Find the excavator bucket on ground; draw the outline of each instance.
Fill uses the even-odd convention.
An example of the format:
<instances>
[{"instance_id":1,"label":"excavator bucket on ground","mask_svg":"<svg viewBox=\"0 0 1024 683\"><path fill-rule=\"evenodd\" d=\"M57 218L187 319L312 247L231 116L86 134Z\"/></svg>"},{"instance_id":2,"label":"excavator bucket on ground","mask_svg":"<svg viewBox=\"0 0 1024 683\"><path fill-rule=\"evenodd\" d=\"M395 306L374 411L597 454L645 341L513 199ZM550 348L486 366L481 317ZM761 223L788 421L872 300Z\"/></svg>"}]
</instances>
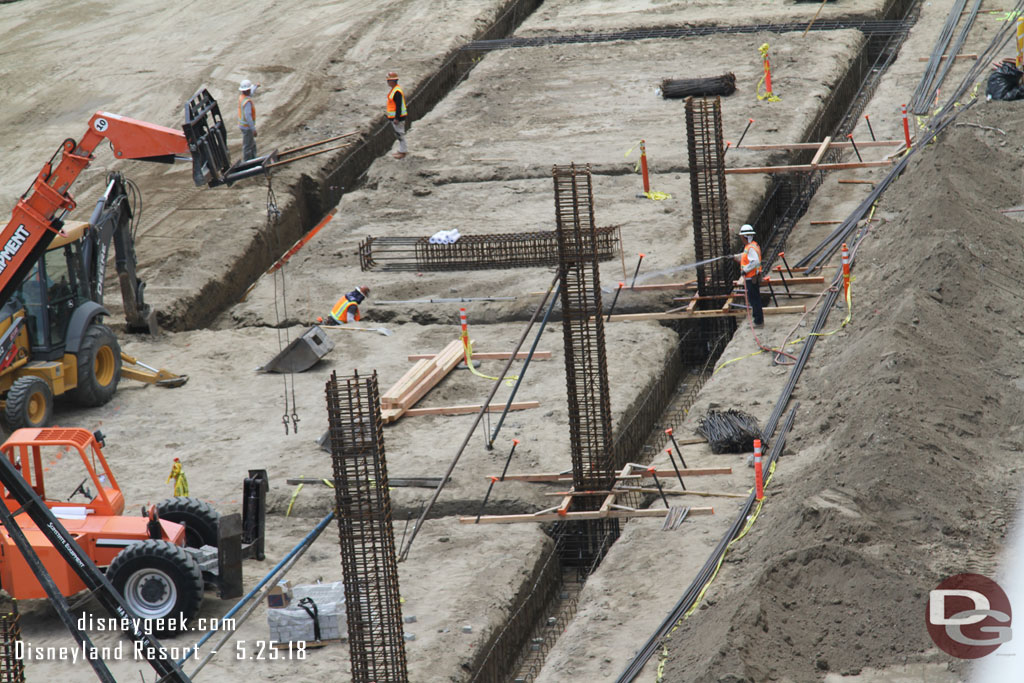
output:
<instances>
[{"instance_id":1,"label":"excavator bucket on ground","mask_svg":"<svg viewBox=\"0 0 1024 683\"><path fill-rule=\"evenodd\" d=\"M334 348L334 342L330 339L323 329L316 325L312 325L303 335L294 340L269 362L257 371L262 372L274 372L279 373L302 372L310 368Z\"/></svg>"},{"instance_id":2,"label":"excavator bucket on ground","mask_svg":"<svg viewBox=\"0 0 1024 683\"><path fill-rule=\"evenodd\" d=\"M180 387L188 381L188 376L175 374L165 369L156 369L121 351L122 366L121 371L121 377L168 388Z\"/></svg>"}]
</instances>

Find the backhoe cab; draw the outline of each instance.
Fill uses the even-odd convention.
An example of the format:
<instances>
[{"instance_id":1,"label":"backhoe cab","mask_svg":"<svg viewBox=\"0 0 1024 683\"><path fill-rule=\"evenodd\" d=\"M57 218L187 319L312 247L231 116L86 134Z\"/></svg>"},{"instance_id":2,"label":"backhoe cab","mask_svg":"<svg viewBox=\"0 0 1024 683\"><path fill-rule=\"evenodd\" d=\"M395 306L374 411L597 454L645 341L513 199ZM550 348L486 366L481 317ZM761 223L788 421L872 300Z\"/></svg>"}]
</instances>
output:
<instances>
[{"instance_id":1,"label":"backhoe cab","mask_svg":"<svg viewBox=\"0 0 1024 683\"><path fill-rule=\"evenodd\" d=\"M9 431L24 427L42 427L51 423L54 397L65 395L74 403L88 407L106 404L113 396L122 376L166 386L181 386L188 378L144 366L122 353L116 336L101 320L109 313L103 305L104 281L109 250L112 245L129 330L156 332L155 312L144 301L145 283L137 277L134 244L135 215L132 204L133 185L118 173L110 173L104 195L98 201L89 223L67 222L0 310L0 396L4 397L0 420Z\"/></svg>"}]
</instances>

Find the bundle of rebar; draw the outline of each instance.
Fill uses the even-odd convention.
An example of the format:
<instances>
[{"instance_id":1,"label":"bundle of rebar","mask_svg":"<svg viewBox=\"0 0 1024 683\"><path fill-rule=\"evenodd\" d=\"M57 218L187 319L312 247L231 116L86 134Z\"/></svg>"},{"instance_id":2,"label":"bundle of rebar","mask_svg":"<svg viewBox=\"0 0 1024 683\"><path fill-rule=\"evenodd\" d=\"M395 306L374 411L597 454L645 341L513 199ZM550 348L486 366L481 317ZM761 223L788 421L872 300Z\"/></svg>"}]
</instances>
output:
<instances>
[{"instance_id":1,"label":"bundle of rebar","mask_svg":"<svg viewBox=\"0 0 1024 683\"><path fill-rule=\"evenodd\" d=\"M928 113L934 100L935 93L939 85L936 76L939 65L947 51L954 30L961 17L966 0L955 0L935 44L921 79L916 88L908 108L913 114L922 115ZM950 53L946 59L953 61L954 54Z\"/></svg>"},{"instance_id":2,"label":"bundle of rebar","mask_svg":"<svg viewBox=\"0 0 1024 683\"><path fill-rule=\"evenodd\" d=\"M762 438L762 432L756 419L750 414L732 409L724 411L709 410L705 416L701 418L696 432L707 439L713 453L753 453L753 440Z\"/></svg>"},{"instance_id":3,"label":"bundle of rebar","mask_svg":"<svg viewBox=\"0 0 1024 683\"><path fill-rule=\"evenodd\" d=\"M731 72L714 77L677 79L663 79L660 88L662 97L666 99L673 98L682 98L693 96L731 95L736 91L735 75Z\"/></svg>"}]
</instances>

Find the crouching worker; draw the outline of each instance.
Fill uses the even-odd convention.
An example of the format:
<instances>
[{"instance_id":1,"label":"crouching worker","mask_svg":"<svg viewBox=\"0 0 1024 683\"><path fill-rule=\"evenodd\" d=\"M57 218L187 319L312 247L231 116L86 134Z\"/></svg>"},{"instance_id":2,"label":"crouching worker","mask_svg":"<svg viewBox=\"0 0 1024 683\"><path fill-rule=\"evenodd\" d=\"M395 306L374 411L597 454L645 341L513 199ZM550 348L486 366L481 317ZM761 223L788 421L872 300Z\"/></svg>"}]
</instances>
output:
<instances>
[{"instance_id":1,"label":"crouching worker","mask_svg":"<svg viewBox=\"0 0 1024 683\"><path fill-rule=\"evenodd\" d=\"M348 293L338 300L330 312L330 316L326 321L322 318L318 318L318 322L324 322L328 325L337 325L352 322L356 322L360 321L359 303L360 305L370 293L370 288L366 286L361 286Z\"/></svg>"}]
</instances>

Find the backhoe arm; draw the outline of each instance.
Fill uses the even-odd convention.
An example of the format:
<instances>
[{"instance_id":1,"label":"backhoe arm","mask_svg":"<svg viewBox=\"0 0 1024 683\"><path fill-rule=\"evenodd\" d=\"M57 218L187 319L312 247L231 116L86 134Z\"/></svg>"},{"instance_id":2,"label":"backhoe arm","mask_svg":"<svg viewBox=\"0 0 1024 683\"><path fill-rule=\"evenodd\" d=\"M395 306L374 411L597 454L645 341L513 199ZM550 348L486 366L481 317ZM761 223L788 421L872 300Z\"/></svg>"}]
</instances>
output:
<instances>
[{"instance_id":1,"label":"backhoe arm","mask_svg":"<svg viewBox=\"0 0 1024 683\"><path fill-rule=\"evenodd\" d=\"M176 130L104 112L97 112L89 121L88 130L79 142L67 139L41 170L14 208L11 219L0 233L0 306L7 300L61 228L63 216L77 206L68 189L93 159L93 151L104 139L109 140L116 158L146 160L170 163L178 156L189 157L188 144L183 133Z\"/></svg>"}]
</instances>

